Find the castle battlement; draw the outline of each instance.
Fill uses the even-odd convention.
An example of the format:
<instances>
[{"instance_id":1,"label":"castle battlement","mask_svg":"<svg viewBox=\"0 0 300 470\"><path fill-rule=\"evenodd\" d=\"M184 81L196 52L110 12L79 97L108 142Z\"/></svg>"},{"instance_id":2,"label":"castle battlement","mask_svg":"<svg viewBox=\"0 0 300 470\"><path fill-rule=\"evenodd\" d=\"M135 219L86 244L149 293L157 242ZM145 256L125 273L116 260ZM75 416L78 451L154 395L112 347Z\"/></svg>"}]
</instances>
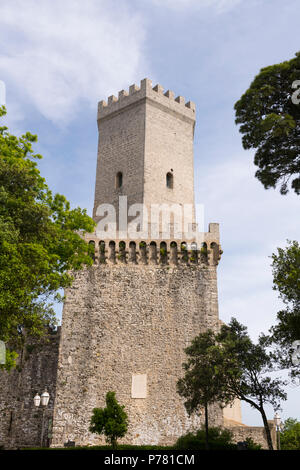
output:
<instances>
[{"instance_id":1,"label":"castle battlement","mask_svg":"<svg viewBox=\"0 0 300 470\"><path fill-rule=\"evenodd\" d=\"M164 93L164 88L159 84L153 87L150 79L146 78L140 81L140 88L135 83L129 87L129 91L122 90L118 92L118 97L113 95L109 96L107 102L103 100L98 103L98 120L103 119L110 115L121 111L129 106L136 105L139 101L144 100L150 102L166 109L167 111L177 113L184 117L195 121L195 103L191 101L185 102L185 98L181 96L175 97L174 91L168 90Z\"/></svg>"},{"instance_id":2,"label":"castle battlement","mask_svg":"<svg viewBox=\"0 0 300 470\"><path fill-rule=\"evenodd\" d=\"M145 240L119 239L119 238L112 240L108 239L104 240L99 239L95 234L85 234L84 238L88 243L93 245L94 249L93 259L96 264L121 264L162 265L178 265L183 264L190 265L205 264L211 266L217 266L220 259L222 252L219 241L219 237L218 224L210 224L208 233L199 233L198 237L188 242L181 239L172 240L150 239Z\"/></svg>"}]
</instances>

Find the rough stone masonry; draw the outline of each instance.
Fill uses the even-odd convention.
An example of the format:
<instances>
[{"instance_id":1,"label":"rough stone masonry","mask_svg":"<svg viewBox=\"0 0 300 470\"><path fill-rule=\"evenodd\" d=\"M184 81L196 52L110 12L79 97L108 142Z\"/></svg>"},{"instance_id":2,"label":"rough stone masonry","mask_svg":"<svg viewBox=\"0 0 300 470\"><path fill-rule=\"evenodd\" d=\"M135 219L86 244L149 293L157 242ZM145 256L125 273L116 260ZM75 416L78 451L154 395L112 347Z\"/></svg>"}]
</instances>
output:
<instances>
[{"instance_id":1,"label":"rough stone masonry","mask_svg":"<svg viewBox=\"0 0 300 470\"><path fill-rule=\"evenodd\" d=\"M188 429L199 426L199 417L188 418L182 401L176 391L176 382L183 373L182 364L185 360L184 349L195 335L208 327L217 328L219 323L216 267L220 256L218 224L211 224L209 232L203 235L203 250L182 250L183 239L151 239L150 235L140 240L122 239L118 230L116 240L100 239L91 233L86 239L95 245L95 263L93 267L77 274L72 288L67 291L63 315L53 426L52 446L59 446L68 439L82 445L99 443L99 436L90 434L88 430L92 409L104 405L106 391L115 390L120 403L124 404L129 416L129 432L123 441L134 444L171 444ZM118 96L99 103L98 112L99 143L95 193L94 218L98 222L97 208L102 204L112 204L119 215L119 195L127 195L128 205L143 203L150 212L151 204L191 204L193 208L191 223L195 223L194 196L193 143L195 119L195 105L181 97L175 98L171 91L164 93L160 84L153 88L150 80L144 79L140 86L132 85L128 93L121 91ZM222 411L217 404L211 411L211 424L224 424ZM172 185L166 185L166 176L169 172L172 176ZM121 173L121 185L117 179Z\"/></svg>"},{"instance_id":2,"label":"rough stone masonry","mask_svg":"<svg viewBox=\"0 0 300 470\"><path fill-rule=\"evenodd\" d=\"M34 351L18 370L11 373L1 372L1 390L0 444L10 447L44 444L59 448L69 441L82 445L103 443L104 439L88 431L93 407L105 406L105 396L108 391L115 391L118 401L124 405L129 417L129 432L121 442L133 444L172 444L185 432L199 428L205 417L188 417L182 400L176 392L176 382L183 374L182 364L185 360L184 349L197 334L209 328L218 329L220 324L218 313L217 268L221 255L218 224L210 224L207 233L194 232L193 240L175 237L174 219L170 218L171 237L167 239L162 238L163 230L159 222L157 229L159 236L154 239L149 235L133 240L120 231L118 224L116 238L98 237L97 233L85 235L87 242L94 244L94 265L74 274L74 284L66 290L61 329L47 347ZM190 204L192 208L191 224L195 225L193 146L195 119L195 105L170 91L164 92L159 84L153 88L150 79L141 80L140 87L132 85L127 93L122 89L118 97L112 96L99 103L98 112L99 141L93 217L98 224L105 215L97 210L101 204L113 204L118 218L120 196L127 196L128 205L143 203L148 211L152 204ZM235 425L237 439L247 435L247 428L241 424L239 402L234 407L224 412L218 404L210 407L210 425ZM34 408L33 395L47 386L51 396L48 408L44 414ZM265 437L261 428L252 428L251 436L265 446ZM149 227L153 222L150 217L146 221Z\"/></svg>"}]
</instances>

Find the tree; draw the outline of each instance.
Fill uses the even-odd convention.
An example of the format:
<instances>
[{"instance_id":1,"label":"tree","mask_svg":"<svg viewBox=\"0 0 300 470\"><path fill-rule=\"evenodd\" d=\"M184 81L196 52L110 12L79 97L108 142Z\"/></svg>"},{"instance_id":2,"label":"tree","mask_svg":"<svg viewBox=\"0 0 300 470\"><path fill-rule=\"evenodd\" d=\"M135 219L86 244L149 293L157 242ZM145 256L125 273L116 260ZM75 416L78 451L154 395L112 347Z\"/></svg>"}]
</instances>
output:
<instances>
[{"instance_id":1,"label":"tree","mask_svg":"<svg viewBox=\"0 0 300 470\"><path fill-rule=\"evenodd\" d=\"M284 423L282 431L280 433L281 449L284 450L300 450L300 422L297 421L297 419L288 418Z\"/></svg>"},{"instance_id":2,"label":"tree","mask_svg":"<svg viewBox=\"0 0 300 470\"><path fill-rule=\"evenodd\" d=\"M266 415L265 408L265 404L271 404L275 410L279 409L281 400L286 400L286 394L281 387L287 383L279 378L272 378L269 374L275 370L273 356L267 351L266 344L264 337L260 337L258 343L254 344L247 333L247 328L233 318L228 325L223 325L217 339L221 348L224 360L224 368L227 372L227 390L235 397L248 403L260 413L262 418L266 433L269 450L273 450L271 435Z\"/></svg>"},{"instance_id":3,"label":"tree","mask_svg":"<svg viewBox=\"0 0 300 470\"><path fill-rule=\"evenodd\" d=\"M288 245L285 249L279 248L277 250L278 254L272 254L273 280L274 286L273 288L279 292L282 299L285 303L291 303L293 306L298 307L300 303L300 247L297 241L292 242L288 240Z\"/></svg>"},{"instance_id":4,"label":"tree","mask_svg":"<svg viewBox=\"0 0 300 470\"><path fill-rule=\"evenodd\" d=\"M107 442L111 444L113 449L117 449L117 439L124 437L128 429L128 416L124 410L125 406L120 406L115 397L115 392L111 391L106 394L106 407L102 409L100 408L94 408L89 429L91 433L105 434Z\"/></svg>"},{"instance_id":5,"label":"tree","mask_svg":"<svg viewBox=\"0 0 300 470\"><path fill-rule=\"evenodd\" d=\"M191 345L184 350L188 357L188 361L182 365L185 370L185 376L177 381L177 390L180 396L186 398L184 405L189 415L195 412L200 412L204 407L205 417L205 421L206 449L209 449L209 444L208 405L216 402L227 403L232 401L232 394L227 392L225 389L226 378L223 367L223 357L216 345L215 335L211 330L200 334L192 340Z\"/></svg>"},{"instance_id":6,"label":"tree","mask_svg":"<svg viewBox=\"0 0 300 470\"><path fill-rule=\"evenodd\" d=\"M294 59L263 68L253 81L249 88L235 104L236 124L241 124L239 131L243 134L242 141L244 149L257 149L255 155L254 162L257 167L256 176L266 189L280 185L281 194L287 194L289 181L292 177L291 186L296 193L300 195L300 114L299 91L294 88L299 86L300 68L300 51Z\"/></svg>"},{"instance_id":7,"label":"tree","mask_svg":"<svg viewBox=\"0 0 300 470\"><path fill-rule=\"evenodd\" d=\"M86 211L79 208L71 209L69 203L64 196L57 194L53 195L39 172L36 161L42 157L33 151L32 144L37 141L37 137L28 132L19 138L8 133L8 128L4 126L0 128L0 339L9 344L7 369L12 365L12 352L22 342L23 332L36 337L42 336L47 329L46 325L55 325L55 316L51 302L62 299L57 290L71 285L72 279L71 271L80 269L84 266L92 263L88 246L80 234L94 230L94 221L86 215ZM6 114L5 108L0 106L0 117Z\"/></svg>"},{"instance_id":8,"label":"tree","mask_svg":"<svg viewBox=\"0 0 300 470\"><path fill-rule=\"evenodd\" d=\"M275 353L282 368L289 368L291 372L291 376L295 377L300 374L300 369L299 364L293 363L293 343L300 339L300 247L297 241L288 241L288 246L284 249L278 248L276 253L272 255L273 281L273 289L279 292L280 297L283 301L286 307L277 313L278 324L273 326L270 331L271 334L270 341L278 346Z\"/></svg>"}]
</instances>

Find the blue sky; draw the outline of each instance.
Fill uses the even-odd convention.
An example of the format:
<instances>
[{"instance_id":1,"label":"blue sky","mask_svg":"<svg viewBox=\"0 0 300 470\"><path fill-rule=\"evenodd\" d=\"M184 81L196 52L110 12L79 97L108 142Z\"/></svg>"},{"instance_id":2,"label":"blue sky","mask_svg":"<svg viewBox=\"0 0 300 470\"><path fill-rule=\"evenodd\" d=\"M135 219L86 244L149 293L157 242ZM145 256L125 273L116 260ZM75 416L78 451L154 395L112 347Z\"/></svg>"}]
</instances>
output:
<instances>
[{"instance_id":1,"label":"blue sky","mask_svg":"<svg viewBox=\"0 0 300 470\"><path fill-rule=\"evenodd\" d=\"M91 215L93 203L97 146L97 127L96 120L97 102L147 77L164 87L196 103L197 121L195 135L195 186L196 202L204 204L206 228L209 222L219 222L224 253L219 266L219 300L220 318L227 322L233 316L247 326L254 340L262 330L266 332L274 322L281 304L272 288L271 255L278 246L285 247L287 239L299 239L300 224L299 211L300 198L291 193L284 197L274 190L266 191L254 177L253 151L243 151L240 134L234 123L234 104L248 87L260 68L292 58L299 49L299 24L300 4L297 0L169 0L41 0L0 2L0 79L6 83L7 122L12 132L19 133L29 130L40 137L35 149L45 157L39 165L52 190L62 193L76 206L86 207ZM283 419L290 416L300 419L299 389L287 387L288 401L283 403ZM243 405L243 419L246 424L261 425L260 415ZM268 408L269 418L273 418L273 410Z\"/></svg>"}]
</instances>

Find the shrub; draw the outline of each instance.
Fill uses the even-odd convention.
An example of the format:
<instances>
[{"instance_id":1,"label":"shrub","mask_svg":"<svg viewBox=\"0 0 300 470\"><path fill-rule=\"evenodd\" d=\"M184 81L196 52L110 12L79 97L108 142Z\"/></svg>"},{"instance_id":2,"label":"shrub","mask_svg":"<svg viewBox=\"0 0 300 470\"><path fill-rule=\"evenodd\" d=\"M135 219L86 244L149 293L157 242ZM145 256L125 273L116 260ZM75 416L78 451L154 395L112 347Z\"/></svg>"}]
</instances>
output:
<instances>
[{"instance_id":1,"label":"shrub","mask_svg":"<svg viewBox=\"0 0 300 470\"><path fill-rule=\"evenodd\" d=\"M128 427L128 418L126 413L124 410L124 406L120 406L115 397L115 392L110 391L106 395L106 408L94 408L90 426L89 430L94 433L105 434L107 442L111 444L113 449L117 449L117 438L124 437L127 431Z\"/></svg>"},{"instance_id":2,"label":"shrub","mask_svg":"<svg viewBox=\"0 0 300 470\"><path fill-rule=\"evenodd\" d=\"M263 447L259 444L256 443L252 440L253 439L248 437L248 438L245 439L245 441L247 445L247 450L261 450L262 448Z\"/></svg>"},{"instance_id":3,"label":"shrub","mask_svg":"<svg viewBox=\"0 0 300 470\"><path fill-rule=\"evenodd\" d=\"M209 446L210 450L236 450L237 446L232 441L232 434L229 430L218 427L213 427L208 430ZM205 431L204 427L194 434L190 433L180 437L175 444L175 448L179 450L205 450Z\"/></svg>"}]
</instances>

